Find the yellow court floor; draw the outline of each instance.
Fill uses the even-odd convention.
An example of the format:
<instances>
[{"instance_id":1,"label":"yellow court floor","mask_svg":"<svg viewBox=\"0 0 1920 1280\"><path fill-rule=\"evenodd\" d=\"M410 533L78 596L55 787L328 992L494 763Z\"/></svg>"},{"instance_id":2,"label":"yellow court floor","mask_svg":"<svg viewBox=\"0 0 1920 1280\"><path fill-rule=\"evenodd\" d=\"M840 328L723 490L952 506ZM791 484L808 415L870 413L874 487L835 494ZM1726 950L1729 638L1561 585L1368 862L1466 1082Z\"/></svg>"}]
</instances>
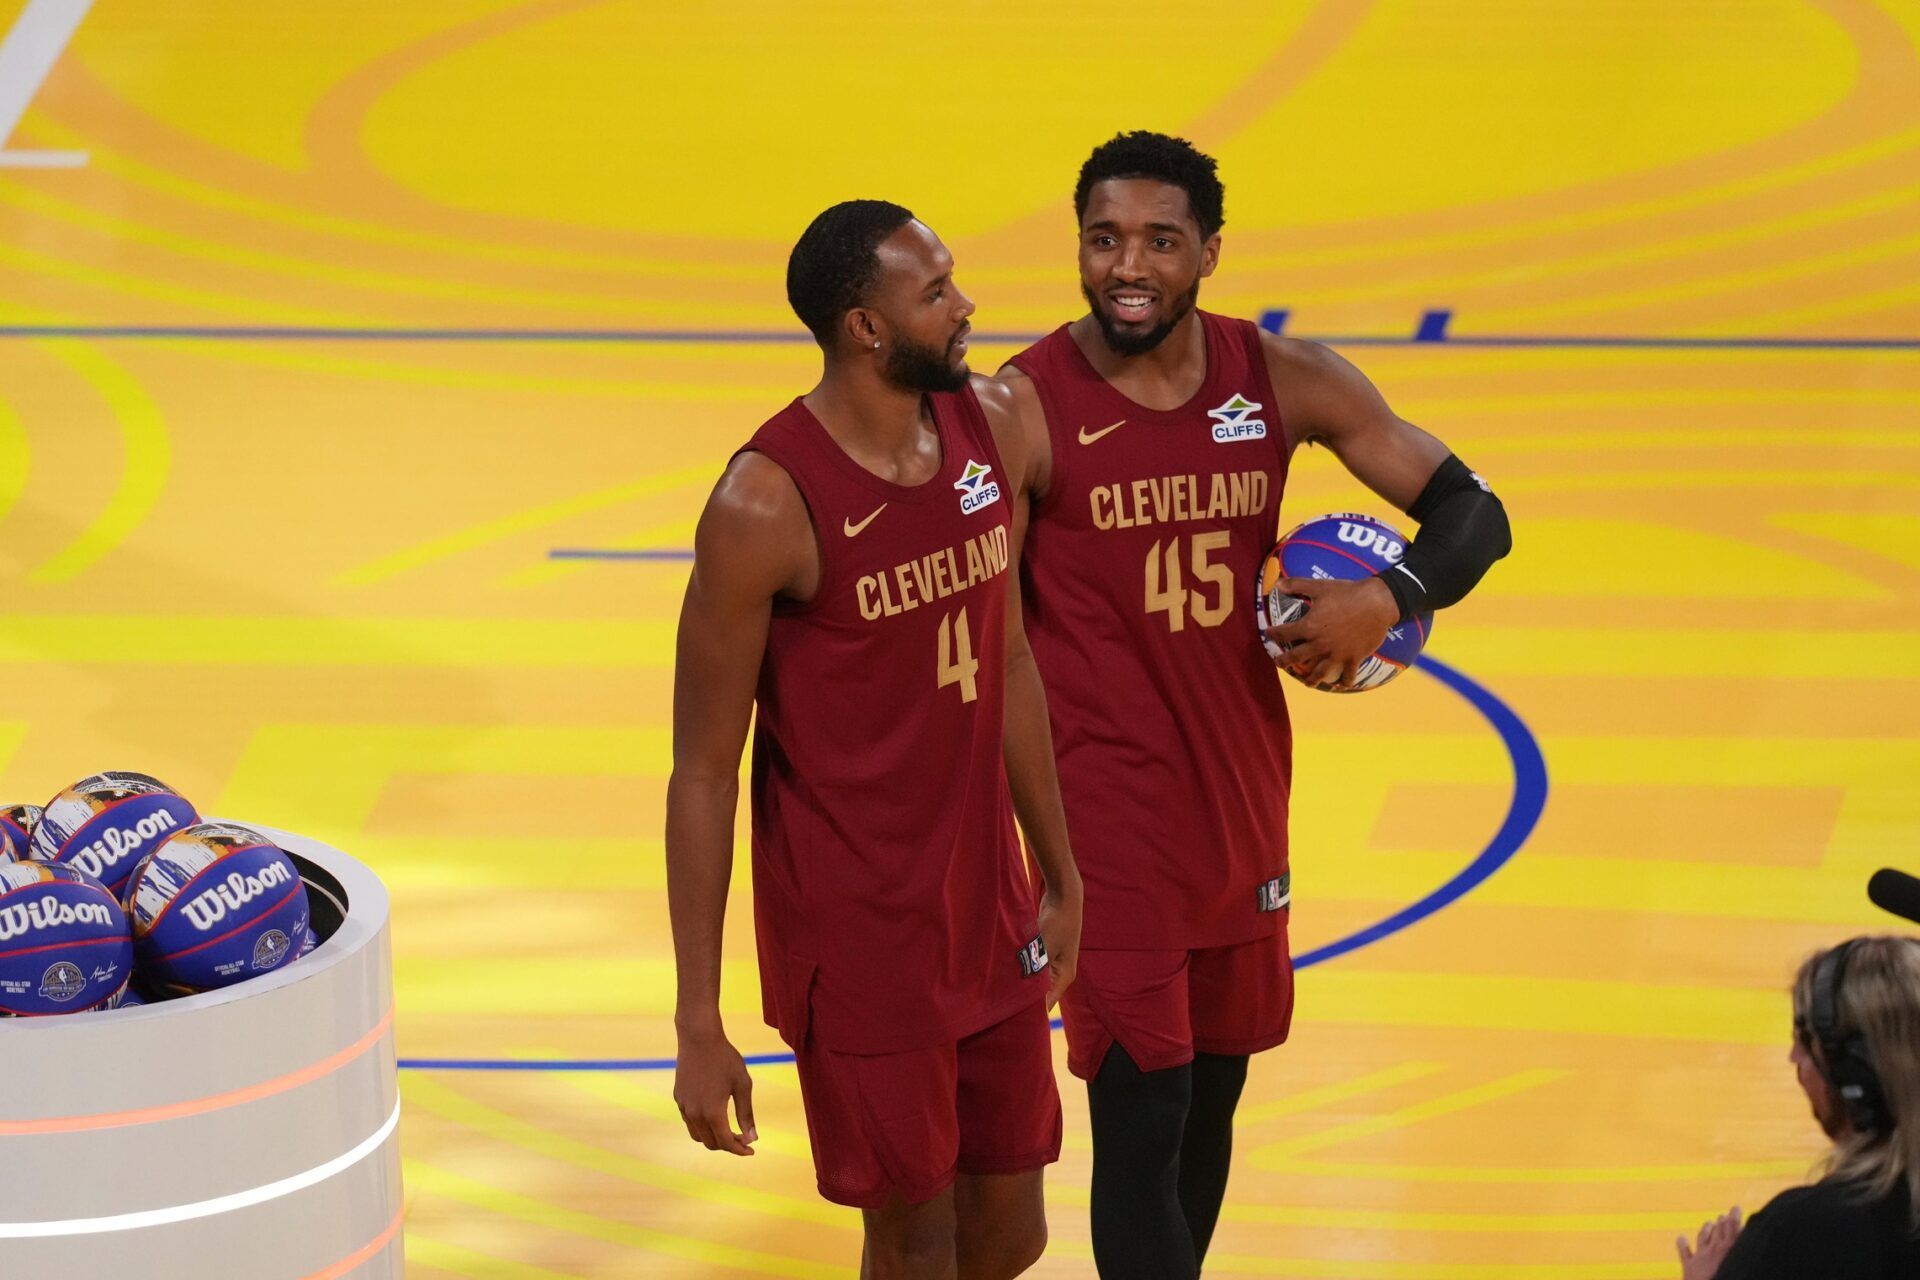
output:
<instances>
[{"instance_id":1,"label":"yellow court floor","mask_svg":"<svg viewBox=\"0 0 1920 1280\"><path fill-rule=\"evenodd\" d=\"M854 1275L858 1217L816 1198L792 1066L757 1067L760 1155L737 1162L687 1142L663 1070L503 1070L506 1063L667 1059L674 1049L662 850L673 632L694 517L728 454L818 371L783 302L785 252L815 211L852 195L898 199L946 237L977 304L976 369L1077 313L1071 181L1090 147L1122 127L1181 132L1219 157L1228 192L1223 259L1202 304L1329 340L1496 485L1515 521L1517 552L1435 627L1434 667L1360 699L1296 692L1295 939L1312 954L1439 897L1431 915L1304 968L1292 1043L1255 1060L1211 1274L1374 1280L1633 1280L1674 1275L1673 1235L1803 1178L1821 1147L1788 1065L1787 979L1809 948L1891 924L1862 894L1871 870L1920 857L1920 5L1910 0L1734 0L1668 5L1539 0L1223 0L1213 5L811 2L0 0L13 74L0 93L0 801L34 800L103 767L156 773L209 811L311 833L367 860L393 890L401 1053L414 1064L403 1072L409 1273L425 1280ZM1054 1241L1036 1276L1089 1276L1085 1099L1060 1060L1069 1145L1048 1186ZM749 1054L781 1048L760 1021L742 847L724 977L730 1030ZM1380 507L1321 452L1299 458L1282 518Z\"/></svg>"}]
</instances>

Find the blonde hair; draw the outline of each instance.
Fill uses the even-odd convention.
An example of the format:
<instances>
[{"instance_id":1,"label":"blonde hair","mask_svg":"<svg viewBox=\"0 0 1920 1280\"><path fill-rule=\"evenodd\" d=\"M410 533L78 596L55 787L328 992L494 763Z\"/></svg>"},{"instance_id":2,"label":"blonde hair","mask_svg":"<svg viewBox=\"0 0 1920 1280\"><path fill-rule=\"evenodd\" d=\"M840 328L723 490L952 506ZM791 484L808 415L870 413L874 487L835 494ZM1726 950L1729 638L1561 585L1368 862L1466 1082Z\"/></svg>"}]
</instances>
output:
<instances>
[{"instance_id":1,"label":"blonde hair","mask_svg":"<svg viewBox=\"0 0 1920 1280\"><path fill-rule=\"evenodd\" d=\"M1858 1034L1864 1038L1866 1055L1880 1084L1883 1109L1891 1128L1863 1133L1852 1129L1837 1141L1825 1161L1823 1181L1853 1183L1864 1199L1879 1200L1902 1188L1907 1193L1911 1223L1920 1228L1920 938L1881 936L1856 939L1848 958L1835 1005L1835 1031L1840 1038ZM1797 1025L1803 1025L1812 1006L1814 973L1829 951L1817 952L1802 964L1793 987ZM1825 1051L1816 1043L1814 1053L1825 1071Z\"/></svg>"}]
</instances>

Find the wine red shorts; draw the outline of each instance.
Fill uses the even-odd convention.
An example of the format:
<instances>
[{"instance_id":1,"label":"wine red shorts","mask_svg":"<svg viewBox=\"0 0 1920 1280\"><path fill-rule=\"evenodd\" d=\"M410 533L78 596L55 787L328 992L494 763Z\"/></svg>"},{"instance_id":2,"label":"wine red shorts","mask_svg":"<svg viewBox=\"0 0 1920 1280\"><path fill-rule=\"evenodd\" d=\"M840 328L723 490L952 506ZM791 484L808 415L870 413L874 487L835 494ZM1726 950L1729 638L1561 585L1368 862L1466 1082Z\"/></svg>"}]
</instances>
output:
<instances>
[{"instance_id":1,"label":"wine red shorts","mask_svg":"<svg viewBox=\"0 0 1920 1280\"><path fill-rule=\"evenodd\" d=\"M1011 1017L957 1041L893 1054L859 1055L834 1052L809 1041L796 1058L820 1193L829 1201L861 1208L878 1208L896 1195L911 1204L933 1199L959 1175L1011 1174L1038 1169L1059 1159L1063 1122L1052 1062L1049 1024L1043 1001L1037 999Z\"/></svg>"}]
</instances>

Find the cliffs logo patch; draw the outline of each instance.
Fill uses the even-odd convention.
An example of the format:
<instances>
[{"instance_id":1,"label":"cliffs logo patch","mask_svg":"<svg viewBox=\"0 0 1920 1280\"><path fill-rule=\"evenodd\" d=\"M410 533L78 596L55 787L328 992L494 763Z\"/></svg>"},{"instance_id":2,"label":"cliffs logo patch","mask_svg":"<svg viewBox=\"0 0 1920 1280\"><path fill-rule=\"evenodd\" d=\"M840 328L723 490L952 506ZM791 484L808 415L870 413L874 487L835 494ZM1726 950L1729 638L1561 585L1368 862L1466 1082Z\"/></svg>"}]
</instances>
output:
<instances>
[{"instance_id":1,"label":"cliffs logo patch","mask_svg":"<svg viewBox=\"0 0 1920 1280\"><path fill-rule=\"evenodd\" d=\"M77 965L67 961L58 961L45 971L39 993L41 997L57 1002L70 1001L84 990L87 981Z\"/></svg>"},{"instance_id":2,"label":"cliffs logo patch","mask_svg":"<svg viewBox=\"0 0 1920 1280\"><path fill-rule=\"evenodd\" d=\"M1001 492L997 482L990 478L991 468L969 458L961 478L952 486L961 493L960 504L963 514L971 514L1000 500Z\"/></svg>"},{"instance_id":3,"label":"cliffs logo patch","mask_svg":"<svg viewBox=\"0 0 1920 1280\"><path fill-rule=\"evenodd\" d=\"M1262 418L1254 416L1262 411L1263 405L1250 401L1243 394L1236 393L1219 407L1206 411L1214 421L1211 431L1214 442L1227 443L1266 438L1268 432L1267 425Z\"/></svg>"}]
</instances>

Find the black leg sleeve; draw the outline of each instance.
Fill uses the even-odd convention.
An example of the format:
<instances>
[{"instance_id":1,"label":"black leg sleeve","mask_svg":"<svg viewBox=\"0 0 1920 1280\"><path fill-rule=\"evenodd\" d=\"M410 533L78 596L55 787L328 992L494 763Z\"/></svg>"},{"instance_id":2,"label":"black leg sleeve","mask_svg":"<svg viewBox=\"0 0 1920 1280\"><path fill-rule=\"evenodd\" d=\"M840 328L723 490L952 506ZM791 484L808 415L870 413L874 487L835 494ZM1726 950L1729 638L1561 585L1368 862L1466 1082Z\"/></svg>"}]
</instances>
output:
<instances>
[{"instance_id":1,"label":"black leg sleeve","mask_svg":"<svg viewBox=\"0 0 1920 1280\"><path fill-rule=\"evenodd\" d=\"M1096 1267L1101 1280L1197 1280L1197 1260L1179 1196L1180 1153L1194 1081L1191 1065L1143 1074L1119 1044L1114 1044L1088 1090L1094 1153L1091 1192L1091 1233Z\"/></svg>"},{"instance_id":2,"label":"black leg sleeve","mask_svg":"<svg viewBox=\"0 0 1920 1280\"><path fill-rule=\"evenodd\" d=\"M1245 1082L1249 1060L1246 1055L1197 1054L1192 1066L1192 1096L1179 1157L1178 1193L1197 1261L1203 1261L1213 1234L1228 1181L1233 1141L1232 1119Z\"/></svg>"}]
</instances>

